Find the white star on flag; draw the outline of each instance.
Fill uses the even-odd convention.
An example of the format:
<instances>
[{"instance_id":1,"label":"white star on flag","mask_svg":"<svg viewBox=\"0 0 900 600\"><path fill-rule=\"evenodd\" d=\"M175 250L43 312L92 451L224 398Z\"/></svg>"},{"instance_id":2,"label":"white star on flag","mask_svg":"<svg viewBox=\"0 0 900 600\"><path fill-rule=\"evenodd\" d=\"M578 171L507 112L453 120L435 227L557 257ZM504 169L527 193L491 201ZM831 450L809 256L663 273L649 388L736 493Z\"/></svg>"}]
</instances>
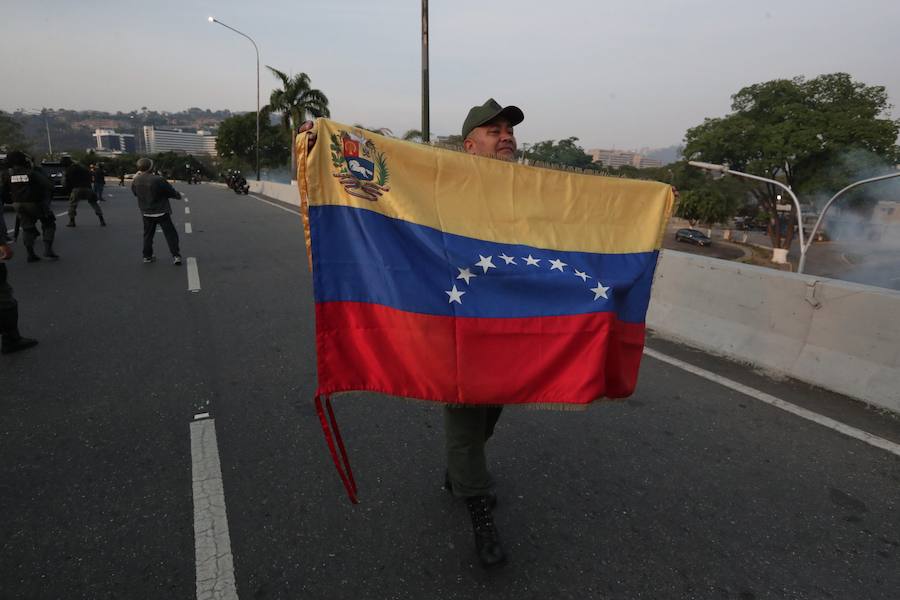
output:
<instances>
[{"instance_id":1,"label":"white star on flag","mask_svg":"<svg viewBox=\"0 0 900 600\"><path fill-rule=\"evenodd\" d=\"M470 279L477 276L471 272L468 268L458 268L459 272L457 279L463 279L468 285Z\"/></svg>"},{"instance_id":2,"label":"white star on flag","mask_svg":"<svg viewBox=\"0 0 900 600\"><path fill-rule=\"evenodd\" d=\"M462 304L461 300L461 296L467 292L458 290L454 283L452 290L444 292L450 297L448 303L456 302Z\"/></svg>"},{"instance_id":3,"label":"white star on flag","mask_svg":"<svg viewBox=\"0 0 900 600\"><path fill-rule=\"evenodd\" d=\"M583 272L576 269L575 271L575 276L580 277L583 281L587 281L585 280L592 277Z\"/></svg>"},{"instance_id":4,"label":"white star on flag","mask_svg":"<svg viewBox=\"0 0 900 600\"><path fill-rule=\"evenodd\" d=\"M514 257L508 256L504 254L506 253L500 255L500 258L504 260L506 265L513 264L517 264Z\"/></svg>"},{"instance_id":5,"label":"white star on flag","mask_svg":"<svg viewBox=\"0 0 900 600\"><path fill-rule=\"evenodd\" d=\"M562 272L564 271L564 267L568 265L567 264L558 259L550 260L551 266L551 270L558 270Z\"/></svg>"},{"instance_id":6,"label":"white star on flag","mask_svg":"<svg viewBox=\"0 0 900 600\"><path fill-rule=\"evenodd\" d=\"M485 257L479 254L480 261L476 263L476 266L481 266L486 274L489 268L497 268L492 262L492 256Z\"/></svg>"},{"instance_id":7,"label":"white star on flag","mask_svg":"<svg viewBox=\"0 0 900 600\"><path fill-rule=\"evenodd\" d=\"M595 293L594 301L600 298L609 299L606 292L609 290L609 286L604 286L598 282L597 287L590 290Z\"/></svg>"},{"instance_id":8,"label":"white star on flag","mask_svg":"<svg viewBox=\"0 0 900 600\"><path fill-rule=\"evenodd\" d=\"M529 253L529 257L524 257L522 258L526 261L526 265L536 266L537 267L541 259L537 259L533 258Z\"/></svg>"}]
</instances>

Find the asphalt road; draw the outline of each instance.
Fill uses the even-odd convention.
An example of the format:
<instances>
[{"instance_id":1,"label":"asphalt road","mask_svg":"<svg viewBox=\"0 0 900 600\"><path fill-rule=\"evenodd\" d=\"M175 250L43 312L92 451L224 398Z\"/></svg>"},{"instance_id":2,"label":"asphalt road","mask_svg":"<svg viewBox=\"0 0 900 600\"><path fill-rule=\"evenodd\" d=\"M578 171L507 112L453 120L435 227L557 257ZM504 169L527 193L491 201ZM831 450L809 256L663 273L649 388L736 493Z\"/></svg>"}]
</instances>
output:
<instances>
[{"instance_id":1,"label":"asphalt road","mask_svg":"<svg viewBox=\"0 0 900 600\"><path fill-rule=\"evenodd\" d=\"M900 457L652 358L645 358L637 392L628 401L598 404L582 413L506 409L489 451L500 500L496 516L510 563L489 573L477 566L466 508L440 489L444 467L441 411L428 404L368 394L345 395L334 402L360 488L361 505L350 506L328 456L312 403L315 380L313 301L299 218L290 211L209 185L180 187L190 202L173 202L184 256L197 259L200 289L189 293L186 266L171 266L161 233L157 235L157 264L141 264L141 218L126 190L108 186L107 229L83 206L76 228L58 230L59 263L26 264L21 255L10 264L10 278L20 302L22 331L41 340L37 349L0 358L0 598L197 598L191 427L196 415L209 412L216 429L237 596L246 599L682 598L741 599L897 598L900 587ZM653 338L647 346L896 442L900 441L900 422L835 395L790 381L777 381L743 367Z\"/></svg>"}]
</instances>

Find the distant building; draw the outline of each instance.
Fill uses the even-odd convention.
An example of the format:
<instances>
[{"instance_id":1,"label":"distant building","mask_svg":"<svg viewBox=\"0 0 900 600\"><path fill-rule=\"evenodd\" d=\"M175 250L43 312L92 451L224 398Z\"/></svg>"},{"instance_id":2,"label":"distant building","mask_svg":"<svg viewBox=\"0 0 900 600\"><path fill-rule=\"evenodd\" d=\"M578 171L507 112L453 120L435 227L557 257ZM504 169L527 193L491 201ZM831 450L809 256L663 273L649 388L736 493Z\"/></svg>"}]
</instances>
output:
<instances>
[{"instance_id":1,"label":"distant building","mask_svg":"<svg viewBox=\"0 0 900 600\"><path fill-rule=\"evenodd\" d=\"M611 168L617 168L623 166L632 166L640 169L662 167L661 161L649 158L637 152L613 150L601 149L593 149L586 152L591 155L593 163L598 163Z\"/></svg>"},{"instance_id":2,"label":"distant building","mask_svg":"<svg viewBox=\"0 0 900 600\"><path fill-rule=\"evenodd\" d=\"M213 132L206 130L198 130L194 132L186 131L180 128L144 126L143 133L146 151L151 154L171 151L197 155L202 154L213 156L217 156L216 147L216 136Z\"/></svg>"},{"instance_id":3,"label":"distant building","mask_svg":"<svg viewBox=\"0 0 900 600\"><path fill-rule=\"evenodd\" d=\"M101 129L99 128L94 130L93 136L96 141L96 150L100 153L120 154L123 153L136 153L135 138L133 134L124 134L118 133L112 129Z\"/></svg>"}]
</instances>

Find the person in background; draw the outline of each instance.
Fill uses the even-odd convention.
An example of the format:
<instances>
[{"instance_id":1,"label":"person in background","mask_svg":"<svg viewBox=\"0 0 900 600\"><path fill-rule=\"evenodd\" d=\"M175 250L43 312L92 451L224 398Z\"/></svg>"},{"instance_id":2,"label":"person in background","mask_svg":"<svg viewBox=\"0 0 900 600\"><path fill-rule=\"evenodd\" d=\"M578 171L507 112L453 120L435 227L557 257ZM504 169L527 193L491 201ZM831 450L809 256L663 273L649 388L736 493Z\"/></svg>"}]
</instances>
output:
<instances>
[{"instance_id":1,"label":"person in background","mask_svg":"<svg viewBox=\"0 0 900 600\"><path fill-rule=\"evenodd\" d=\"M27 263L39 262L41 258L35 251L36 237L43 236L44 256L51 260L58 260L59 256L53 250L56 229L55 218L50 205L52 198L53 185L49 178L39 169L34 167L27 156L22 151L11 151L6 159L10 169L4 171L0 177L0 196L3 204L13 204L16 210L17 222L23 233L23 240L27 253ZM41 232L36 226L41 223Z\"/></svg>"},{"instance_id":2,"label":"person in background","mask_svg":"<svg viewBox=\"0 0 900 600\"><path fill-rule=\"evenodd\" d=\"M104 191L106 173L101 163L98 163L91 166L91 170L93 183L93 189L99 201L106 201L103 197L103 189Z\"/></svg>"},{"instance_id":3,"label":"person in background","mask_svg":"<svg viewBox=\"0 0 900 600\"><path fill-rule=\"evenodd\" d=\"M143 219L143 263L153 263L156 259L153 253L153 241L157 224L161 227L164 234L175 265L182 265L182 260L180 254L178 234L171 219L171 207L169 199L181 199L181 194L174 189L171 184L162 177L152 173L153 161L147 158L142 158L137 161L138 172L135 176L131 188L138 201Z\"/></svg>"},{"instance_id":4,"label":"person in background","mask_svg":"<svg viewBox=\"0 0 900 600\"><path fill-rule=\"evenodd\" d=\"M69 220L67 227L76 227L75 219L77 212L77 205L80 200L87 200L93 209L99 220L100 225L105 227L106 223L95 193L92 188L91 172L81 164L73 161L70 157L63 157L61 163L66 168L65 175L65 187L70 199L68 212Z\"/></svg>"}]
</instances>

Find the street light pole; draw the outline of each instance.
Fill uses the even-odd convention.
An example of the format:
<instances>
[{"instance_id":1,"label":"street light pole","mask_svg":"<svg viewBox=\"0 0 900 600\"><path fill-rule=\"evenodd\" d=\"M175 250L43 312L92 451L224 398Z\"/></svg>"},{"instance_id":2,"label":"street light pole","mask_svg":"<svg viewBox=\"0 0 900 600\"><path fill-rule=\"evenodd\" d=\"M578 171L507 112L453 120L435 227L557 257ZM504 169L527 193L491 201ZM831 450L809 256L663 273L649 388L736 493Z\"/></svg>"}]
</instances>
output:
<instances>
[{"instance_id":1,"label":"street light pole","mask_svg":"<svg viewBox=\"0 0 900 600\"><path fill-rule=\"evenodd\" d=\"M750 174L732 170L724 165L710 163L697 161L689 161L689 165L710 171L722 173L764 182L774 185L783 189L789 194L793 201L797 211L798 230L800 239L801 257L798 269L798 273L802 273L802 266L805 265L805 257L808 246L804 242L804 236L800 203L790 187L778 181Z\"/></svg>"},{"instance_id":2,"label":"street light pole","mask_svg":"<svg viewBox=\"0 0 900 600\"><path fill-rule=\"evenodd\" d=\"M421 10L422 64L422 132L423 142L427 144L430 143L429 90L429 61L428 38L428 0L422 0Z\"/></svg>"},{"instance_id":3,"label":"street light pole","mask_svg":"<svg viewBox=\"0 0 900 600\"><path fill-rule=\"evenodd\" d=\"M48 153L51 159L53 155L52 145L48 121L47 116L45 110L43 116L44 116L45 126L48 144Z\"/></svg>"},{"instance_id":4,"label":"street light pole","mask_svg":"<svg viewBox=\"0 0 900 600\"><path fill-rule=\"evenodd\" d=\"M259 66L260 64L258 47L255 41L248 35L210 16L207 20L211 23L216 23L246 38L252 43L256 53L256 88L257 92L256 97L257 101L256 122L256 180L260 181L260 83Z\"/></svg>"},{"instance_id":5,"label":"street light pole","mask_svg":"<svg viewBox=\"0 0 900 600\"><path fill-rule=\"evenodd\" d=\"M807 251L815 238L816 233L822 222L827 211L834 202L845 192L855 187L868 183L883 180L900 176L900 172L880 176L866 179L855 182L845 187L832 196L822 209L813 228L807 241ZM803 273L805 265L806 252L802 252L800 262L798 268L798 273Z\"/></svg>"}]
</instances>

